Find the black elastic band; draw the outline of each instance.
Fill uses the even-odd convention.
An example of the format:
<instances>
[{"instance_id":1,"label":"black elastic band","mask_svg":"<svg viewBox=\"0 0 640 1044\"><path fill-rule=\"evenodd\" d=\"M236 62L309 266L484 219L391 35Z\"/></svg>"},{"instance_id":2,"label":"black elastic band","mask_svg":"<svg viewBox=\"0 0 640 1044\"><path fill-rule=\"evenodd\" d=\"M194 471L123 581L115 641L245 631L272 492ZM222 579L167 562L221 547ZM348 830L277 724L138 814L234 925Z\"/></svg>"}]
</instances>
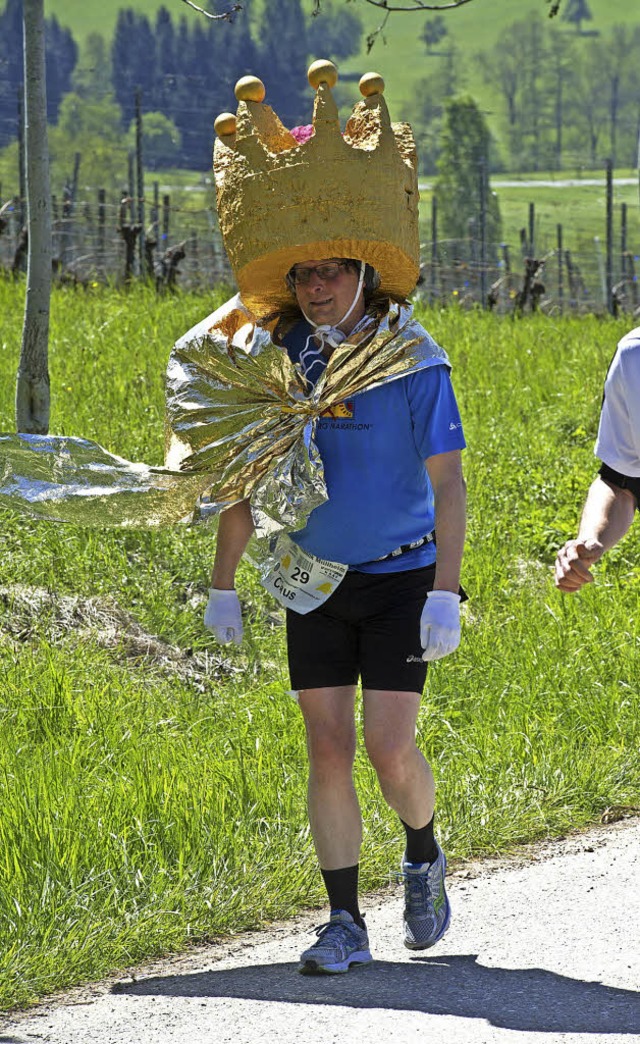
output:
<instances>
[{"instance_id":1,"label":"black elastic band","mask_svg":"<svg viewBox=\"0 0 640 1044\"><path fill-rule=\"evenodd\" d=\"M640 477L626 476L616 471L603 462L599 470L599 474L603 480L620 489L628 490L635 497L637 510L640 505Z\"/></svg>"},{"instance_id":2,"label":"black elastic band","mask_svg":"<svg viewBox=\"0 0 640 1044\"><path fill-rule=\"evenodd\" d=\"M410 551L417 549L427 544L435 541L435 531L433 531L415 541L402 545L391 552L373 561L378 562L390 560Z\"/></svg>"}]
</instances>

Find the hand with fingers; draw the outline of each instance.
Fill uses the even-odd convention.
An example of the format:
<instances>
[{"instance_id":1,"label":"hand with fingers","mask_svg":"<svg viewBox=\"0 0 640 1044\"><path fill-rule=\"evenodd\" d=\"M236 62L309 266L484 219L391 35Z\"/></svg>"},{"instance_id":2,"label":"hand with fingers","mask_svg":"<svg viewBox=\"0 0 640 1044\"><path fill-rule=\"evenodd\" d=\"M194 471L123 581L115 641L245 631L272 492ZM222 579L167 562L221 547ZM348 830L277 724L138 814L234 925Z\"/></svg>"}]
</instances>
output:
<instances>
[{"instance_id":1,"label":"hand with fingers","mask_svg":"<svg viewBox=\"0 0 640 1044\"><path fill-rule=\"evenodd\" d=\"M243 624L240 603L236 591L210 588L208 601L205 611L204 619L205 627L210 630L220 643L225 644L232 642L240 645L243 635Z\"/></svg>"},{"instance_id":2,"label":"hand with fingers","mask_svg":"<svg viewBox=\"0 0 640 1044\"><path fill-rule=\"evenodd\" d=\"M558 553L555 564L555 584L558 589L566 593L574 593L587 583L593 582L594 578L589 570L599 560L604 551L603 545L595 538L568 540Z\"/></svg>"},{"instance_id":3,"label":"hand with fingers","mask_svg":"<svg viewBox=\"0 0 640 1044\"><path fill-rule=\"evenodd\" d=\"M420 638L423 649L423 660L430 661L442 658L455 650L460 642L460 594L449 591L440 590L429 592L421 617L420 626Z\"/></svg>"}]
</instances>

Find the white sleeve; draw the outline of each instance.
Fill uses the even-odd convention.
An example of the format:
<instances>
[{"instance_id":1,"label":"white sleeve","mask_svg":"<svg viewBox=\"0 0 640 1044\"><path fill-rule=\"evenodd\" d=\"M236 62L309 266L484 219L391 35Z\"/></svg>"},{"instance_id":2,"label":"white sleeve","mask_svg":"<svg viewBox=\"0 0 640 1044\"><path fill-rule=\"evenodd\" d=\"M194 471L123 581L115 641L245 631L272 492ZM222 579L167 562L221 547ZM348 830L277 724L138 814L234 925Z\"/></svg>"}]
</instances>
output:
<instances>
[{"instance_id":1,"label":"white sleeve","mask_svg":"<svg viewBox=\"0 0 640 1044\"><path fill-rule=\"evenodd\" d=\"M640 477L640 327L626 336L619 344L605 381L604 397L594 455L623 476Z\"/></svg>"}]
</instances>

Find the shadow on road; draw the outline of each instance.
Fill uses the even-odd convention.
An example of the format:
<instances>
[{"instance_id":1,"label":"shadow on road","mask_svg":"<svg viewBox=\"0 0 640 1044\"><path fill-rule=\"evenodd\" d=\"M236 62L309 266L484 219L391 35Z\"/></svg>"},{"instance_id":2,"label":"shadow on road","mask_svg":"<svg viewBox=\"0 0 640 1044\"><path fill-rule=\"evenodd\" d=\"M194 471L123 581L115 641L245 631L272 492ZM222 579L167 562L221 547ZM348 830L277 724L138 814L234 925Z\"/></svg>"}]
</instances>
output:
<instances>
[{"instance_id":1,"label":"shadow on road","mask_svg":"<svg viewBox=\"0 0 640 1044\"><path fill-rule=\"evenodd\" d=\"M483 1019L495 1026L517 1030L561 1033L640 1034L640 993L573 979L537 968L517 970L484 967L473 954L440 958L413 958L410 964L378 961L340 976L300 976L294 963L261 965L144 979L130 984L118 984L112 992L139 995L237 998L252 1000L410 1011Z\"/></svg>"}]
</instances>

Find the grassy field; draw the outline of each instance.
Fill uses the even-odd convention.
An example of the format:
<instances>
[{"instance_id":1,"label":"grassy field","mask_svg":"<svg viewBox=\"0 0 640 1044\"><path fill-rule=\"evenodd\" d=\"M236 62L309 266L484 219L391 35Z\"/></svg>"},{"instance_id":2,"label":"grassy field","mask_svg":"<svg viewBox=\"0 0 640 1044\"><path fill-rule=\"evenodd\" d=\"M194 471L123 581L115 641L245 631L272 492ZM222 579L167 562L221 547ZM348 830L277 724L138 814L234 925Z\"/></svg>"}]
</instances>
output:
<instances>
[{"instance_id":1,"label":"grassy field","mask_svg":"<svg viewBox=\"0 0 640 1044\"><path fill-rule=\"evenodd\" d=\"M4 1008L205 939L259 925L323 901L305 814L305 748L300 714L289 695L280 612L259 587L252 565L243 563L238 586L249 624L243 647L217 648L201 623L215 536L205 528L119 533L31 522L5 512L0 519L0 1004ZM519 323L455 309L424 315L424 321L450 353L469 447L465 459L471 517L463 581L470 595L460 651L431 669L419 725L420 745L432 761L439 786L438 828L451 858L497 852L598 820L607 808L640 804L638 681L640 670L638 595L640 555L634 533L598 567L597 583L573 600L555 593L549 571L556 547L573 532L581 500L595 469L592 451L604 372L624 325L613 321L530 318ZM172 340L217 304L216 294L158 300L142 288L125 294L99 289L92 293L57 292L54 297L51 360L53 396L51 432L89 436L122 456L158 464L162 458L162 375ZM361 755L356 769L366 823L362 876L365 889L394 879L402 832L380 797L372 772ZM22 317L22 286L0 281L0 430L13 430L13 391Z\"/></svg>"}]
</instances>

